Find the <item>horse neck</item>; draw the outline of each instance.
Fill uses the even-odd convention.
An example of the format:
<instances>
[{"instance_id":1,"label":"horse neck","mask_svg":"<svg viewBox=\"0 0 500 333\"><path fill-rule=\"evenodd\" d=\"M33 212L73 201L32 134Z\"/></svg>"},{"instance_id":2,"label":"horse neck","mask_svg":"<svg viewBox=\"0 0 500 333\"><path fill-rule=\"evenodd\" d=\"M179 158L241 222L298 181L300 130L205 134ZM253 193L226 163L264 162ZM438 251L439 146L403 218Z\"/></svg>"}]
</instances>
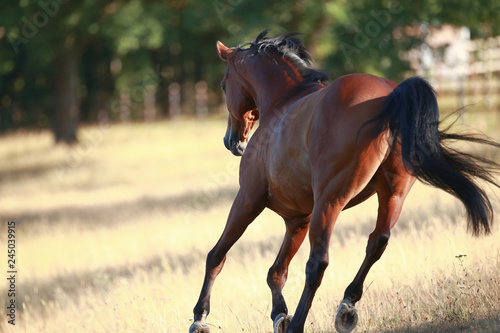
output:
<instances>
[{"instance_id":1,"label":"horse neck","mask_svg":"<svg viewBox=\"0 0 500 333\"><path fill-rule=\"evenodd\" d=\"M264 122L269 121L273 118L281 115L282 107L290 98L294 99L299 98L303 95L309 93L311 86L303 84L303 80L299 73L296 69L292 68L272 66L271 70L265 69L259 72L268 73L265 75L256 75L251 83L254 93L255 91L254 99L259 110L259 116L261 124ZM258 71L253 72L258 74Z\"/></svg>"}]
</instances>

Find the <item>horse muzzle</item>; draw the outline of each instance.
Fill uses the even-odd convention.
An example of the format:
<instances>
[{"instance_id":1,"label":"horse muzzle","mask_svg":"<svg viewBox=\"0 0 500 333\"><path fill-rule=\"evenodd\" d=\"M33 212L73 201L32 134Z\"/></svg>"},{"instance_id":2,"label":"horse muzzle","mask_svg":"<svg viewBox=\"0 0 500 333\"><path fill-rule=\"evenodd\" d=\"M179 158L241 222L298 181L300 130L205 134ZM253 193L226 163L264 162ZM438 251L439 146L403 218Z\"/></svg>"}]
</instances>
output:
<instances>
[{"instance_id":1,"label":"horse muzzle","mask_svg":"<svg viewBox=\"0 0 500 333\"><path fill-rule=\"evenodd\" d=\"M227 136L225 137L224 138L224 144L227 149L230 150L233 155L238 156L242 156L246 148L247 144L247 142L241 142L237 136Z\"/></svg>"}]
</instances>

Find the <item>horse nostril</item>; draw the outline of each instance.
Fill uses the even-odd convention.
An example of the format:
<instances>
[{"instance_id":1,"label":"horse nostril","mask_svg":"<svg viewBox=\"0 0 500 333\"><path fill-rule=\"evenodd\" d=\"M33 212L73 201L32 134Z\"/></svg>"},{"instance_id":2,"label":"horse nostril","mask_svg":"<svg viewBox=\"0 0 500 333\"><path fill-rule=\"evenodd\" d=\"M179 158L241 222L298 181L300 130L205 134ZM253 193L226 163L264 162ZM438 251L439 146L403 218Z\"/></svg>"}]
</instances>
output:
<instances>
[{"instance_id":1,"label":"horse nostril","mask_svg":"<svg viewBox=\"0 0 500 333\"><path fill-rule=\"evenodd\" d=\"M229 145L230 149L234 148L238 144L239 140L234 140L236 139L232 138L229 141Z\"/></svg>"}]
</instances>

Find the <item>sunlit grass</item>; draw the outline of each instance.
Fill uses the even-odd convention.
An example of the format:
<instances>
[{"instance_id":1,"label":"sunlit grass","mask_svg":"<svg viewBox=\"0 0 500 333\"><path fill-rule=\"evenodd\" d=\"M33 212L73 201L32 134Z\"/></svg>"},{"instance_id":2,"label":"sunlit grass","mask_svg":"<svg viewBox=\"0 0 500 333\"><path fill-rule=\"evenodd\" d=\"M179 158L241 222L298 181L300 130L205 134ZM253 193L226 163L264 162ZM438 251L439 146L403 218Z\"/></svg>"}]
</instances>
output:
<instances>
[{"instance_id":1,"label":"sunlit grass","mask_svg":"<svg viewBox=\"0 0 500 333\"><path fill-rule=\"evenodd\" d=\"M0 330L14 332L187 332L195 303L201 287L206 254L218 239L237 188L238 160L229 154L221 143L226 124L221 120L211 120L205 123L191 122L116 125L108 128L87 127L80 134L81 145L72 147L54 146L48 132L13 134L0 139L0 156L4 162L0 167L0 216L3 221L16 220L19 228L19 292L16 299L20 305L16 326L12 328L1 316ZM493 236L474 238L467 233L463 209L455 199L442 192L417 184L410 194L385 254L368 275L363 299L358 303L360 319L356 332L497 332L499 327L500 298L500 233L497 221ZM214 287L212 299L212 312L208 319L213 332L271 332L271 297L266 282L267 271L280 247L284 231L282 219L267 210L250 227L228 255L228 260ZM377 206L376 197L342 214L334 231L330 252L331 262L308 318L307 332L331 332L337 306L362 261L368 235L374 226ZM304 285L304 269L308 254L307 241L292 262L284 294L291 311L295 309ZM5 285L0 284L0 305L5 303ZM483 131L495 134L491 122L487 122ZM497 191L492 194L498 216L498 205Z\"/></svg>"}]
</instances>

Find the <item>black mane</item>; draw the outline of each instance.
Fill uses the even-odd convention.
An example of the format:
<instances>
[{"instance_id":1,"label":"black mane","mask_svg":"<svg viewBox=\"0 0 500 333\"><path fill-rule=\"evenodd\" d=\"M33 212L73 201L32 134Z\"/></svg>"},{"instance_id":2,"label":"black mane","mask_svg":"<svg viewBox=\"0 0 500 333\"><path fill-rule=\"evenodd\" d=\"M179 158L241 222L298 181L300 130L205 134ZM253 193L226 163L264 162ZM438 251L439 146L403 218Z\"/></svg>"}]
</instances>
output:
<instances>
[{"instance_id":1,"label":"black mane","mask_svg":"<svg viewBox=\"0 0 500 333\"><path fill-rule=\"evenodd\" d=\"M302 40L296 37L299 33L287 33L279 35L273 38L268 38L266 36L270 29L267 29L260 33L253 42L244 44L233 49L240 51L240 50L249 51L251 55L262 52L266 54L273 52L288 58L288 60L294 64L306 82L319 82L328 80L328 75L322 72L317 70L312 67L312 58L303 43Z\"/></svg>"}]
</instances>

